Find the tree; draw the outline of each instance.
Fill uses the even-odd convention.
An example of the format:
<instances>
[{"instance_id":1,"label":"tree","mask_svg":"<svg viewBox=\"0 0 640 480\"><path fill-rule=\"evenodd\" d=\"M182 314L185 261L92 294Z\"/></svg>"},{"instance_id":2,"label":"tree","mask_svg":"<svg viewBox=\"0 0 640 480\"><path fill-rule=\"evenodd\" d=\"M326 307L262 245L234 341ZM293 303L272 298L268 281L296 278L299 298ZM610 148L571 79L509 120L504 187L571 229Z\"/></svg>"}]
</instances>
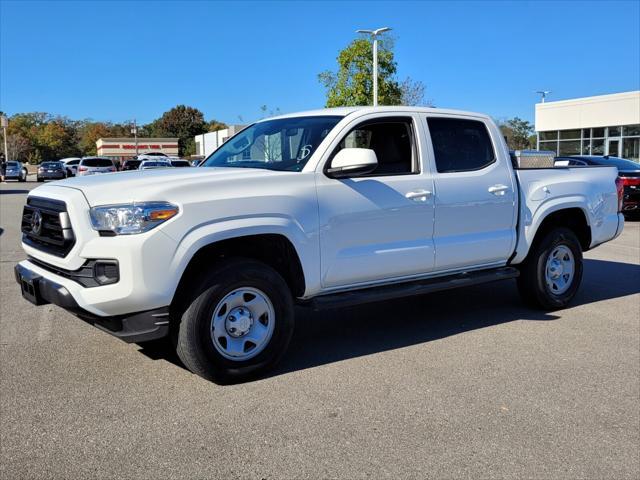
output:
<instances>
[{"instance_id":1,"label":"tree","mask_svg":"<svg viewBox=\"0 0 640 480\"><path fill-rule=\"evenodd\" d=\"M530 122L523 120L518 117L504 121L497 121L498 125L503 135L506 139L510 149L515 150L526 149L535 147L535 141L532 145L531 139L534 129Z\"/></svg>"},{"instance_id":2,"label":"tree","mask_svg":"<svg viewBox=\"0 0 640 480\"><path fill-rule=\"evenodd\" d=\"M12 134L14 135L7 134L7 153L8 157L7 160L24 160L28 154L30 150L30 144L28 140L19 134Z\"/></svg>"},{"instance_id":3,"label":"tree","mask_svg":"<svg viewBox=\"0 0 640 480\"><path fill-rule=\"evenodd\" d=\"M209 132L212 132L228 128L228 126L226 123L218 121L214 119L214 120L209 121L207 124L207 128Z\"/></svg>"},{"instance_id":4,"label":"tree","mask_svg":"<svg viewBox=\"0 0 640 480\"><path fill-rule=\"evenodd\" d=\"M359 38L354 40L344 49L337 56L338 72L327 71L321 72L317 77L326 90L327 100L326 107L371 105L373 97L373 68L372 47L371 40L364 38ZM383 105L423 105L425 88L421 81L413 81L409 77L401 82L396 79L397 64L394 58L392 39L386 37L378 42L378 104Z\"/></svg>"},{"instance_id":5,"label":"tree","mask_svg":"<svg viewBox=\"0 0 640 480\"><path fill-rule=\"evenodd\" d=\"M202 112L195 108L183 105L179 105L164 113L159 119L144 127L152 136L163 137L177 137L179 140L179 151L180 155L185 156L191 155L195 153L195 146L194 137L208 131L204 116Z\"/></svg>"},{"instance_id":6,"label":"tree","mask_svg":"<svg viewBox=\"0 0 640 480\"><path fill-rule=\"evenodd\" d=\"M97 148L96 143L99 138L112 137L119 136L113 134L111 126L102 122L86 122L79 128L79 141L78 145L80 150L83 155L88 156L97 154Z\"/></svg>"}]
</instances>

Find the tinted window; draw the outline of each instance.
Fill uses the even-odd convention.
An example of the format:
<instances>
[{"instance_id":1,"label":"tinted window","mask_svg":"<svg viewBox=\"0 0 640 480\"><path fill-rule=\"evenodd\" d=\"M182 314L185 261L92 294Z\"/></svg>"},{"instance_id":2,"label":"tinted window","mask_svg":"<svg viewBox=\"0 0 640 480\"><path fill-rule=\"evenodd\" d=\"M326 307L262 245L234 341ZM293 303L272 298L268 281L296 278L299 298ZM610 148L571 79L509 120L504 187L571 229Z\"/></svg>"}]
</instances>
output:
<instances>
[{"instance_id":1,"label":"tinted window","mask_svg":"<svg viewBox=\"0 0 640 480\"><path fill-rule=\"evenodd\" d=\"M167 162L151 161L147 161L143 162L142 167L169 167L172 165L171 164Z\"/></svg>"},{"instance_id":2,"label":"tinted window","mask_svg":"<svg viewBox=\"0 0 640 480\"><path fill-rule=\"evenodd\" d=\"M6 163L7 167L18 167L18 162L14 162L10 161Z\"/></svg>"},{"instance_id":3,"label":"tinted window","mask_svg":"<svg viewBox=\"0 0 640 480\"><path fill-rule=\"evenodd\" d=\"M476 170L486 167L495 161L495 155L491 141L485 125L479 121L432 117L428 119L428 124L433 146L437 171L443 173Z\"/></svg>"},{"instance_id":4,"label":"tinted window","mask_svg":"<svg viewBox=\"0 0 640 480\"><path fill-rule=\"evenodd\" d=\"M125 166L134 168L138 168L141 162L140 160L126 160L124 164Z\"/></svg>"},{"instance_id":5,"label":"tinted window","mask_svg":"<svg viewBox=\"0 0 640 480\"><path fill-rule=\"evenodd\" d=\"M61 168L62 166L62 164L58 162L43 162L41 165L42 167L47 168Z\"/></svg>"},{"instance_id":6,"label":"tinted window","mask_svg":"<svg viewBox=\"0 0 640 480\"><path fill-rule=\"evenodd\" d=\"M414 167L412 123L410 119L396 120L370 123L358 126L343 138L333 155L343 148L364 148L374 150L377 156L378 166L370 175L374 176L379 175L401 174L414 173L418 169Z\"/></svg>"},{"instance_id":7,"label":"tinted window","mask_svg":"<svg viewBox=\"0 0 640 480\"><path fill-rule=\"evenodd\" d=\"M191 166L189 162L185 160L174 160L170 162L173 167L189 167Z\"/></svg>"},{"instance_id":8,"label":"tinted window","mask_svg":"<svg viewBox=\"0 0 640 480\"><path fill-rule=\"evenodd\" d=\"M73 160L66 163L68 165L76 165L81 161L79 160Z\"/></svg>"},{"instance_id":9,"label":"tinted window","mask_svg":"<svg viewBox=\"0 0 640 480\"><path fill-rule=\"evenodd\" d=\"M83 166L92 167L112 167L113 163L108 159L83 159L81 163L82 163Z\"/></svg>"}]
</instances>

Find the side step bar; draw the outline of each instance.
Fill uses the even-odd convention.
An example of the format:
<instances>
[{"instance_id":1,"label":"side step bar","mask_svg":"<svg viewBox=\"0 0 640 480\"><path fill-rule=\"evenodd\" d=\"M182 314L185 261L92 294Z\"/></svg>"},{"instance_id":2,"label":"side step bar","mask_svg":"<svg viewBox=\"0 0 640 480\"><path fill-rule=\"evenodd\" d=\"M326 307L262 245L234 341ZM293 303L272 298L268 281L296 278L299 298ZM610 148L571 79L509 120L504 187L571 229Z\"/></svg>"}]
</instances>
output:
<instances>
[{"instance_id":1,"label":"side step bar","mask_svg":"<svg viewBox=\"0 0 640 480\"><path fill-rule=\"evenodd\" d=\"M467 272L430 279L387 285L318 296L310 300L307 304L316 310L346 307L366 303L383 301L398 298L469 286L515 278L519 276L519 270L513 267L502 267L495 269Z\"/></svg>"}]
</instances>

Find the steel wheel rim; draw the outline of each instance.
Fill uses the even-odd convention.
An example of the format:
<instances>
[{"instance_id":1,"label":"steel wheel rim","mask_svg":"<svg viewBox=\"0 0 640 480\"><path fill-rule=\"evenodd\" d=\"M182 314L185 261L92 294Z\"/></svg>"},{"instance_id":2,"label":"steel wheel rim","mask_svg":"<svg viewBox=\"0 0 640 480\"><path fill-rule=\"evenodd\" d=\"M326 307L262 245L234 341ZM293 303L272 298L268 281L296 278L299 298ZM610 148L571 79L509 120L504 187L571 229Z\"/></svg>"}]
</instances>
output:
<instances>
[{"instance_id":1,"label":"steel wheel rim","mask_svg":"<svg viewBox=\"0 0 640 480\"><path fill-rule=\"evenodd\" d=\"M211 319L210 332L212 342L216 351L229 360L244 361L254 357L264 350L272 337L275 326L275 313L272 303L266 294L258 289L250 287L240 287L230 292L216 305Z\"/></svg>"},{"instance_id":2,"label":"steel wheel rim","mask_svg":"<svg viewBox=\"0 0 640 480\"><path fill-rule=\"evenodd\" d=\"M570 248L564 245L560 245L553 248L548 257L546 262L545 273L545 278L546 284L550 292L554 295L560 295L566 292L570 287L574 278L575 272L575 262L573 254Z\"/></svg>"}]
</instances>

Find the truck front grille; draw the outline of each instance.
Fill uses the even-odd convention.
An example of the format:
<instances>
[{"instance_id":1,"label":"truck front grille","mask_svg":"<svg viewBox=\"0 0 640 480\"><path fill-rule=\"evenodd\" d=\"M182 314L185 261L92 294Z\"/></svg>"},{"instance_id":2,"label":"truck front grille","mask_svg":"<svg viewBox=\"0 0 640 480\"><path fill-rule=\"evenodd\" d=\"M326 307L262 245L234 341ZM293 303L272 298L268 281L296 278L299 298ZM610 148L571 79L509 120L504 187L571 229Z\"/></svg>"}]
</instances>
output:
<instances>
[{"instance_id":1,"label":"truck front grille","mask_svg":"<svg viewBox=\"0 0 640 480\"><path fill-rule=\"evenodd\" d=\"M65 202L37 197L29 197L24 207L21 225L22 237L23 242L41 251L60 257L65 257L76 243Z\"/></svg>"}]
</instances>

